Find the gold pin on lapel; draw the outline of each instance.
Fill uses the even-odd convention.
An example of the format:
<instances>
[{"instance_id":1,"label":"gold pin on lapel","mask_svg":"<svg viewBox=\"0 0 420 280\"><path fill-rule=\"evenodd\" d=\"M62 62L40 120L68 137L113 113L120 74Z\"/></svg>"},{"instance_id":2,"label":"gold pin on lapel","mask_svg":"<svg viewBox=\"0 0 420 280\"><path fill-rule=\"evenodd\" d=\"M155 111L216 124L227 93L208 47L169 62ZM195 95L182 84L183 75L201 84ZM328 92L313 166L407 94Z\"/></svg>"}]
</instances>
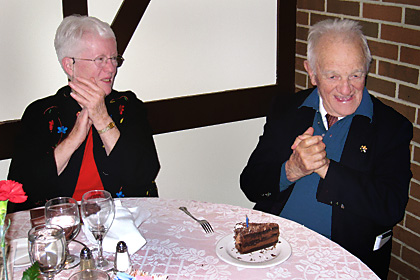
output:
<instances>
[{"instance_id":1,"label":"gold pin on lapel","mask_svg":"<svg viewBox=\"0 0 420 280\"><path fill-rule=\"evenodd\" d=\"M363 153L366 153L367 151L367 146L363 145L360 147L360 151Z\"/></svg>"}]
</instances>

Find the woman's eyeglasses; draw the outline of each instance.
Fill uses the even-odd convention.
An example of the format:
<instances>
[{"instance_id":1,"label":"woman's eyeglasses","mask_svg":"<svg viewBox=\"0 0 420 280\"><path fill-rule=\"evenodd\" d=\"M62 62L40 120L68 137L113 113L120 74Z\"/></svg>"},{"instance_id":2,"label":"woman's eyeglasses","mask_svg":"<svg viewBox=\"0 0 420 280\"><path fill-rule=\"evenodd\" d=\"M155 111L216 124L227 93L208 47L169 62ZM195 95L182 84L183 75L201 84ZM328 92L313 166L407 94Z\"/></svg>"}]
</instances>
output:
<instances>
[{"instance_id":1,"label":"woman's eyeglasses","mask_svg":"<svg viewBox=\"0 0 420 280\"><path fill-rule=\"evenodd\" d=\"M97 67L101 68L105 67L108 62L108 60L110 60L113 66L119 67L123 64L124 60L124 58L120 55L112 57L107 57L103 55L101 56L99 56L94 59L90 59L78 58L72 57L73 61L73 65L75 62L75 60L79 60L90 61L94 62Z\"/></svg>"}]
</instances>

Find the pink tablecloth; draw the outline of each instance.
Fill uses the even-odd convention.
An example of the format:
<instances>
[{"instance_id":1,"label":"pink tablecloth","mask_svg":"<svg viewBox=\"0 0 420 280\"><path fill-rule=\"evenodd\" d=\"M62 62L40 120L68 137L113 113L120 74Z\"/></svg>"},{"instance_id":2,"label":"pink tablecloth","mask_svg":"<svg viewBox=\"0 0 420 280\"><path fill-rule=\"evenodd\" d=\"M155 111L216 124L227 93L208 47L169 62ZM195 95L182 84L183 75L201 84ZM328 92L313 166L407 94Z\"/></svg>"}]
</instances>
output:
<instances>
[{"instance_id":1,"label":"pink tablecloth","mask_svg":"<svg viewBox=\"0 0 420 280\"><path fill-rule=\"evenodd\" d=\"M152 198L122 198L123 205L128 207L139 206L150 211L151 215L140 227L140 231L147 241L146 245L131 257L136 268L149 272L168 275L170 280L181 279L349 279L379 279L368 267L340 246L326 238L294 222L261 212L235 206L202 202ZM277 222L280 227L281 237L291 245L292 253L289 259L282 263L271 267L263 268L247 268L234 266L223 261L216 254L216 243L227 235L232 234L234 225L238 222L244 222L247 214L251 222ZM9 239L25 237L30 227L29 218L29 211L8 215L12 220L12 225L8 233ZM185 205L195 217L205 217L211 224L214 230L214 234L205 234L200 225L177 208ZM66 279L75 271L62 271L54 279ZM25 268L14 268L14 279L20 279ZM76 239L81 241L92 247L82 232Z\"/></svg>"}]
</instances>

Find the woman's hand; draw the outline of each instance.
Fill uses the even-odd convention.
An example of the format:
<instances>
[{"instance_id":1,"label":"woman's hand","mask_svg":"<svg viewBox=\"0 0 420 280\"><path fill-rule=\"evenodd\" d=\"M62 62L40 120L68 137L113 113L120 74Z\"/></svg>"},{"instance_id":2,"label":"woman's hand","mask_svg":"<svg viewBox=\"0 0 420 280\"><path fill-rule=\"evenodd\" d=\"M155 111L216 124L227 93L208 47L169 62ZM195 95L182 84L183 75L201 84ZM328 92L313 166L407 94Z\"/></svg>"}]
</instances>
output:
<instances>
[{"instance_id":1,"label":"woman's hand","mask_svg":"<svg viewBox=\"0 0 420 280\"><path fill-rule=\"evenodd\" d=\"M92 122L89 118L87 109L83 109L78 115L75 124L70 133L68 137L55 148L54 153L58 175L60 175L67 165L70 159L73 154L80 146L86 138L90 129L92 125Z\"/></svg>"},{"instance_id":2,"label":"woman's hand","mask_svg":"<svg viewBox=\"0 0 420 280\"><path fill-rule=\"evenodd\" d=\"M87 109L84 108L78 113L77 118L75 124L69 135L67 139L69 138L78 143L77 149L86 138L90 129L92 125L92 121L89 118Z\"/></svg>"},{"instance_id":3,"label":"woman's hand","mask_svg":"<svg viewBox=\"0 0 420 280\"><path fill-rule=\"evenodd\" d=\"M89 118L94 126L98 131L102 130L112 122L112 118L109 115L105 103L106 93L98 86L93 78L89 79L79 77L68 84L73 90L71 95L79 104L82 108L87 110ZM110 154L120 136L120 133L117 127L115 127L99 135L104 145L107 155Z\"/></svg>"},{"instance_id":4,"label":"woman's hand","mask_svg":"<svg viewBox=\"0 0 420 280\"><path fill-rule=\"evenodd\" d=\"M73 89L71 95L79 104L82 108L86 108L88 112L89 117L96 128L105 127L109 122L109 116L105 104L105 99L106 95L104 91L98 86L93 78L89 79L78 77L71 82L69 82L69 86Z\"/></svg>"}]
</instances>

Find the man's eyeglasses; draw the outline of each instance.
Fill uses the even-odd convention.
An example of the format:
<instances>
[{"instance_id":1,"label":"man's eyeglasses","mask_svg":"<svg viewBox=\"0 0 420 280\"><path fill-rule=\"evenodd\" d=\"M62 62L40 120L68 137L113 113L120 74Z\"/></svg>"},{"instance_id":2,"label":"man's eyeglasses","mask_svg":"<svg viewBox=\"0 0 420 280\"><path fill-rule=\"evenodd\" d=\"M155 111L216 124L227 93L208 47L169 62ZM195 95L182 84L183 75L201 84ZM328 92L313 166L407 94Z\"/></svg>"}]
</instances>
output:
<instances>
[{"instance_id":1,"label":"man's eyeglasses","mask_svg":"<svg viewBox=\"0 0 420 280\"><path fill-rule=\"evenodd\" d=\"M75 62L75 60L79 60L90 61L94 62L97 67L101 68L105 67L108 62L108 60L110 60L113 66L119 67L123 64L124 60L124 58L120 55L112 57L107 57L103 55L104 56L98 56L98 57L94 59L90 59L78 58L72 57L73 61L73 65Z\"/></svg>"}]
</instances>

